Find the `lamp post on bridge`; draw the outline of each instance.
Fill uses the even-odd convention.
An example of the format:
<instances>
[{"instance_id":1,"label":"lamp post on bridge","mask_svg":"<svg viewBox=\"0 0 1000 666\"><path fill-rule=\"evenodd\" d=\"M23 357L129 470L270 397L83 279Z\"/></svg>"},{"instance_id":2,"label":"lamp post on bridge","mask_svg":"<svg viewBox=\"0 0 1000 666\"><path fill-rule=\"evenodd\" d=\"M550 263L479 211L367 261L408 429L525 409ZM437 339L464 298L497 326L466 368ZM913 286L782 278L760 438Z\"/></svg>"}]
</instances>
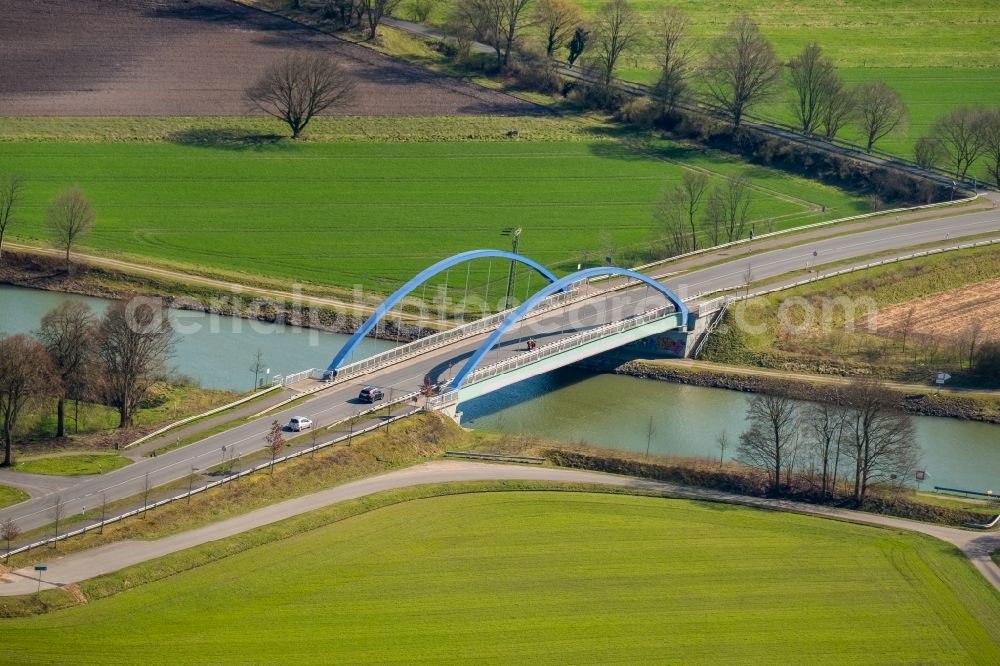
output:
<instances>
[{"instance_id":1,"label":"lamp post on bridge","mask_svg":"<svg viewBox=\"0 0 1000 666\"><path fill-rule=\"evenodd\" d=\"M512 242L512 252L517 255L519 244L519 238L522 231L521 227L508 227L501 230L501 235L510 237ZM507 289L505 298L504 311L510 308L514 277L515 265L515 261L511 260L509 269Z\"/></svg>"}]
</instances>

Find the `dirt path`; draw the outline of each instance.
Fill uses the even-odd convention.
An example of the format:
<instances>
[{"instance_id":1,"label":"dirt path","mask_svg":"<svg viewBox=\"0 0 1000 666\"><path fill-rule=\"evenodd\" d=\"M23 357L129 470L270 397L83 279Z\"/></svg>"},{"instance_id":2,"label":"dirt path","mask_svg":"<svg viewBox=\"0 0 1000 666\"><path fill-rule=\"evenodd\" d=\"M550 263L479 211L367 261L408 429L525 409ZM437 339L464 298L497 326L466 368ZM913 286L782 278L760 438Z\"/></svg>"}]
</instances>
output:
<instances>
[{"instance_id":1,"label":"dirt path","mask_svg":"<svg viewBox=\"0 0 1000 666\"><path fill-rule=\"evenodd\" d=\"M996 589L1000 590L1000 570L989 555L1000 546L1000 533L995 531L983 533L852 511L822 507L788 501L746 497L717 491L587 471L447 460L431 462L342 485L325 491L283 502L240 516L176 535L153 541L123 541L45 562L48 567L40 585L44 588L61 587L205 543L224 538L340 502L388 490L432 483L452 482L518 480L601 484L665 493L675 497L724 502L811 515L923 533L957 546ZM0 576L0 597L33 593L38 585L37 573L31 566Z\"/></svg>"},{"instance_id":2,"label":"dirt path","mask_svg":"<svg viewBox=\"0 0 1000 666\"><path fill-rule=\"evenodd\" d=\"M327 306L339 311L369 314L374 311L374 307L352 303L339 299L306 295L283 290L252 287L244 284L192 274L181 271L153 267L137 263L75 252L73 256L74 260L95 266L126 273L209 287L220 290L264 296L276 299L299 303ZM54 257L62 257L63 253L57 250L15 243L4 243L5 249ZM412 315L402 314L403 319L414 320Z\"/></svg>"},{"instance_id":3,"label":"dirt path","mask_svg":"<svg viewBox=\"0 0 1000 666\"><path fill-rule=\"evenodd\" d=\"M284 290L253 287L236 282L198 275L178 270L153 267L139 263L75 252L74 259L91 265L126 273L203 286L219 290L257 295L290 302L324 306L343 312L350 312L367 315L376 309L370 305L351 303L342 299L300 294ZM952 209L934 209L872 218L840 224L831 224L820 228L790 233L754 242L751 250L755 253L895 224L899 224L963 214L995 208L1000 197L986 196L981 202ZM750 247L742 245L730 248L710 249L697 255L659 264L645 272L658 279L662 279L746 255ZM63 254L57 250L29 245L7 242L4 247L17 251L61 258ZM425 320L411 314L394 311L393 317L401 316L404 321L426 324ZM443 329L455 326L457 322L441 321L436 324Z\"/></svg>"}]
</instances>

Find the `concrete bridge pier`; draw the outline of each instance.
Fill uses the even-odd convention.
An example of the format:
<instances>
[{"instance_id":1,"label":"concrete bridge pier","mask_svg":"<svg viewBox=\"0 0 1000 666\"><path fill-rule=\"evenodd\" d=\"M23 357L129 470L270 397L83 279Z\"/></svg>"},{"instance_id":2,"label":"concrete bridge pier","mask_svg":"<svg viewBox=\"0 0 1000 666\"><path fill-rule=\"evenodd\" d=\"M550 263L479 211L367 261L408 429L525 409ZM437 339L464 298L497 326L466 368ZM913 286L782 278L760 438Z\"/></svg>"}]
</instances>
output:
<instances>
[{"instance_id":1,"label":"concrete bridge pier","mask_svg":"<svg viewBox=\"0 0 1000 666\"><path fill-rule=\"evenodd\" d=\"M457 402L453 404L445 406L437 410L440 413L445 415L454 420L456 424L461 425L461 421L463 413L458 410L458 404Z\"/></svg>"}]
</instances>

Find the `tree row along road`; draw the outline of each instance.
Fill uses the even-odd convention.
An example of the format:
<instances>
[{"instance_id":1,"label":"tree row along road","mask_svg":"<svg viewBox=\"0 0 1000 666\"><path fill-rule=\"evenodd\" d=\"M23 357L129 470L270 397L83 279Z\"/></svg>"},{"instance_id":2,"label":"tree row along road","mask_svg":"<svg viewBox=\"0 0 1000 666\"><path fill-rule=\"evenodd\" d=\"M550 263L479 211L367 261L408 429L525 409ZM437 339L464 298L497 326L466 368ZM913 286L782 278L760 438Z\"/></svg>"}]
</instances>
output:
<instances>
[{"instance_id":1,"label":"tree row along road","mask_svg":"<svg viewBox=\"0 0 1000 666\"><path fill-rule=\"evenodd\" d=\"M863 151L863 147L840 139L835 143L804 135L791 128L780 127L771 121L746 113L742 117L741 126L830 153L847 157L857 161L877 166L892 168L917 177L927 178L945 186L956 184L951 175L943 175L900 161L895 155L883 157ZM454 37L422 24L386 16L381 22L403 31L440 41L453 41ZM677 107L696 113L710 116L731 123L731 118L722 108L694 99L678 101ZM614 78L611 83L624 93L638 97L650 97L650 87ZM596 83L595 79L588 76L582 71L560 63L556 69L561 76L586 83ZM494 54L494 48L480 42L472 42L471 47L474 52L484 54Z\"/></svg>"},{"instance_id":2,"label":"tree row along road","mask_svg":"<svg viewBox=\"0 0 1000 666\"><path fill-rule=\"evenodd\" d=\"M218 540L333 504L389 490L431 483L511 480L599 484L662 493L675 497L733 503L763 508L801 513L923 533L945 541L958 547L995 588L1000 589L1000 570L990 557L991 552L1000 547L1000 533L984 534L901 519L817 506L788 501L746 497L717 491L587 471L460 461L435 461L342 485L310 495L286 501L197 529L152 541L122 541L46 562L48 569L42 577L42 587L49 588L77 582L212 541ZM31 566L8 574L0 581L0 595L7 596L32 593L39 587L38 574Z\"/></svg>"},{"instance_id":3,"label":"tree row along road","mask_svg":"<svg viewBox=\"0 0 1000 666\"><path fill-rule=\"evenodd\" d=\"M62 515L67 517L100 505L102 493L111 501L141 494L148 473L150 488L188 477L192 467L207 469L222 462L222 447L226 446L226 456L246 456L262 449L270 421L286 422L295 413L309 416L320 425L346 419L364 407L356 402L360 388L368 384L383 387L388 398L417 390L426 376L438 381L454 376L488 333L484 333L428 352L361 377L350 379L314 394L303 403L273 412L262 418L173 451L97 477L83 478L72 487L61 491ZM994 209L874 229L846 236L827 238L801 245L756 254L751 261L754 280L782 275L818 262L829 263L935 242L949 244L948 239L1000 231L1000 210ZM645 286L608 295L601 295L531 317L512 329L484 362L490 364L522 353L528 336L536 340L539 346L664 304L663 297ZM665 280L665 284L682 297L738 287L744 283L748 259L737 248L732 261L702 268ZM49 494L0 510L0 521L12 517L24 531L52 523L55 495ZM315 367L325 367L329 358L315 358Z\"/></svg>"}]
</instances>

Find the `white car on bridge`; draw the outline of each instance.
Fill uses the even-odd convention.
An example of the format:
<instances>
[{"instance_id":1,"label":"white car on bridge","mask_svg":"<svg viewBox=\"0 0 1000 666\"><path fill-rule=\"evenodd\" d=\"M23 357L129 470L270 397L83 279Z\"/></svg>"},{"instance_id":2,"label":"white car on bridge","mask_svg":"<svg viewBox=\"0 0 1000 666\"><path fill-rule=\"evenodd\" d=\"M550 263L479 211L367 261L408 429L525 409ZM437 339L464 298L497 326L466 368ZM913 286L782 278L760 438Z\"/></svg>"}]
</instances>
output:
<instances>
[{"instance_id":1,"label":"white car on bridge","mask_svg":"<svg viewBox=\"0 0 1000 666\"><path fill-rule=\"evenodd\" d=\"M291 431L298 432L312 427L313 423L308 417L302 416L293 416L286 427Z\"/></svg>"}]
</instances>

